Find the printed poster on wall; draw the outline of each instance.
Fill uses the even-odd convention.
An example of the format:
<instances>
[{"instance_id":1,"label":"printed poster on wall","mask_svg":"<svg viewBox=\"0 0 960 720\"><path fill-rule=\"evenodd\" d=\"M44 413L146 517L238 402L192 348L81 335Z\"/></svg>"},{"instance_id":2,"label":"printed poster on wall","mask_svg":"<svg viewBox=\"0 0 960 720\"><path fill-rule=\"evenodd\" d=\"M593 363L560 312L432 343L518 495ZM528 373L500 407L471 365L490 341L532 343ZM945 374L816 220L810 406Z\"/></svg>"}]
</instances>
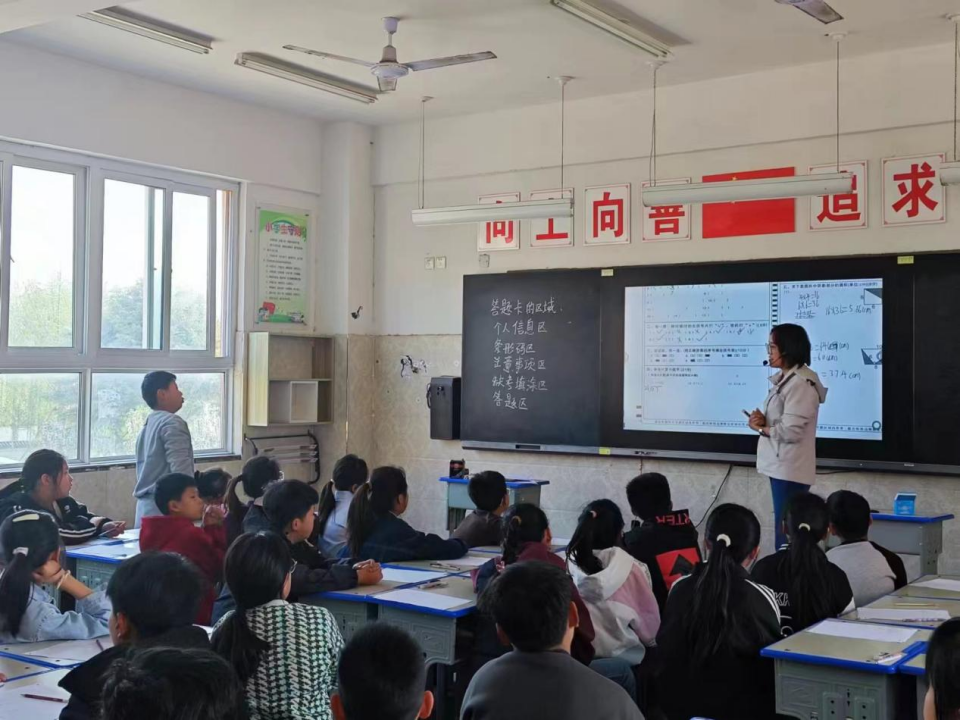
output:
<instances>
[{"instance_id":1,"label":"printed poster on wall","mask_svg":"<svg viewBox=\"0 0 960 720\"><path fill-rule=\"evenodd\" d=\"M868 226L868 208L867 161L859 161L839 164L839 171L853 174L853 193L814 197L810 198L810 209L809 230L814 231L849 229L862 229ZM838 167L836 163L809 167L809 174L827 174L837 172Z\"/></svg>"},{"instance_id":2,"label":"printed poster on wall","mask_svg":"<svg viewBox=\"0 0 960 720\"><path fill-rule=\"evenodd\" d=\"M530 247L536 248L551 247L568 247L573 246L573 217L561 217L559 218L535 219L530 221L531 232ZM530 192L530 200L550 200L567 199L573 197L573 188Z\"/></svg>"},{"instance_id":3,"label":"printed poster on wall","mask_svg":"<svg viewBox=\"0 0 960 720\"><path fill-rule=\"evenodd\" d=\"M943 153L918 156L882 159L883 203L883 227L946 222L945 188L940 184L939 175L940 166L946 159Z\"/></svg>"},{"instance_id":4,"label":"printed poster on wall","mask_svg":"<svg viewBox=\"0 0 960 720\"><path fill-rule=\"evenodd\" d=\"M691 205L670 205L647 207L640 204L643 215L642 230L642 242L656 242L691 239ZM690 177L680 179L657 180L656 186L690 184ZM641 187L641 199L644 189L653 186L652 182L642 182Z\"/></svg>"},{"instance_id":5,"label":"printed poster on wall","mask_svg":"<svg viewBox=\"0 0 960 720\"><path fill-rule=\"evenodd\" d=\"M586 245L629 244L631 237L631 184L589 187L585 189L584 217Z\"/></svg>"},{"instance_id":6,"label":"printed poster on wall","mask_svg":"<svg viewBox=\"0 0 960 720\"><path fill-rule=\"evenodd\" d=\"M309 270L308 259L309 255L308 238L309 213L295 210L289 211L258 208L258 229L259 253L257 307L256 323L275 323L303 325L308 324Z\"/></svg>"},{"instance_id":7,"label":"printed poster on wall","mask_svg":"<svg viewBox=\"0 0 960 720\"><path fill-rule=\"evenodd\" d=\"M516 220L504 220L478 224L477 248L480 253L493 251L510 250L518 250L520 245L520 222ZM520 201L520 192L488 195L479 197L479 204L515 203Z\"/></svg>"}]
</instances>

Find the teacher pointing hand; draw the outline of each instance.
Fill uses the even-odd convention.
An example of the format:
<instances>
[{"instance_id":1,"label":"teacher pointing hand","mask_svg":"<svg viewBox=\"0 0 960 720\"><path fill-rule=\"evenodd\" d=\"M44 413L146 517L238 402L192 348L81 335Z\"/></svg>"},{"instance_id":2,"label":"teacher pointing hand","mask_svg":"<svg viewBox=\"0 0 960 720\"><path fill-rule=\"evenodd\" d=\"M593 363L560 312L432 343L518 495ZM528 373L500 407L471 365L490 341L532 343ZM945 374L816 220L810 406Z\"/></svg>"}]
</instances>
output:
<instances>
[{"instance_id":1,"label":"teacher pointing hand","mask_svg":"<svg viewBox=\"0 0 960 720\"><path fill-rule=\"evenodd\" d=\"M749 415L749 426L760 435L757 453L757 471L770 478L775 518L776 550L788 542L784 530L784 518L789 501L793 496L808 491L816 478L816 437L819 407L826 400L827 391L816 373L808 367L811 360L811 344L805 329L795 324L781 324L772 329L767 346L768 365L780 371L769 378L771 385L762 412L758 409Z\"/></svg>"}]
</instances>

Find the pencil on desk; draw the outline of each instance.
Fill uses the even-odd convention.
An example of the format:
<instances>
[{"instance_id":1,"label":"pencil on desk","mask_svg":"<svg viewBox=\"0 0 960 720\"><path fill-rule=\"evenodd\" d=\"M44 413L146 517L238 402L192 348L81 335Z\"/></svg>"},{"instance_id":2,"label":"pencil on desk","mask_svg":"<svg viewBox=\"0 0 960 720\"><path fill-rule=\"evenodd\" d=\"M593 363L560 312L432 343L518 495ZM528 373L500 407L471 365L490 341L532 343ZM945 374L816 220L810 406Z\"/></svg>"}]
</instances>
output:
<instances>
[{"instance_id":1,"label":"pencil on desk","mask_svg":"<svg viewBox=\"0 0 960 720\"><path fill-rule=\"evenodd\" d=\"M30 699L47 701L59 703L66 704L66 700L59 698L47 696L33 694L23 693L22 696Z\"/></svg>"},{"instance_id":2,"label":"pencil on desk","mask_svg":"<svg viewBox=\"0 0 960 720\"><path fill-rule=\"evenodd\" d=\"M103 645L99 639L95 639L97 640L95 641L97 646L101 652L105 649Z\"/></svg>"},{"instance_id":3,"label":"pencil on desk","mask_svg":"<svg viewBox=\"0 0 960 720\"><path fill-rule=\"evenodd\" d=\"M938 606L934 603L921 603L897 602L893 604L895 607L912 608L933 608Z\"/></svg>"}]
</instances>

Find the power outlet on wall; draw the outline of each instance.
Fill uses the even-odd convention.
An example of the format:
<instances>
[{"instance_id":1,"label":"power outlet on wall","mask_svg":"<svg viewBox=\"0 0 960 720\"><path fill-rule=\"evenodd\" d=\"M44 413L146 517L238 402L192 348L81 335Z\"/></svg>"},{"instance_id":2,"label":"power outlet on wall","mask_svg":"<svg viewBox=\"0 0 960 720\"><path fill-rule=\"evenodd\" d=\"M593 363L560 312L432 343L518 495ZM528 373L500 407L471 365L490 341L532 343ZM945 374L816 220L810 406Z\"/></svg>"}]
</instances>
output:
<instances>
[{"instance_id":1,"label":"power outlet on wall","mask_svg":"<svg viewBox=\"0 0 960 720\"><path fill-rule=\"evenodd\" d=\"M424 261L424 269L430 271L435 270L446 270L447 256L427 256Z\"/></svg>"},{"instance_id":2,"label":"power outlet on wall","mask_svg":"<svg viewBox=\"0 0 960 720\"><path fill-rule=\"evenodd\" d=\"M430 271L434 270L435 266L435 261L434 257L426 257L424 263L424 269Z\"/></svg>"}]
</instances>

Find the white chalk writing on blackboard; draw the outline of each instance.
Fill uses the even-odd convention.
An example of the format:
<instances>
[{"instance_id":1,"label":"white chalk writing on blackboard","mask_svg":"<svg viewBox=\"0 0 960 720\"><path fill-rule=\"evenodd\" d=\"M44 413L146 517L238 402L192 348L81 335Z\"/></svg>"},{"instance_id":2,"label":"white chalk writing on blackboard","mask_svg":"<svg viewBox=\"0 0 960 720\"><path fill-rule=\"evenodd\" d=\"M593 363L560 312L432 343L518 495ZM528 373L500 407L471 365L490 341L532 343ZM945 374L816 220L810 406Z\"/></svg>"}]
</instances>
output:
<instances>
[{"instance_id":1,"label":"white chalk writing on blackboard","mask_svg":"<svg viewBox=\"0 0 960 720\"><path fill-rule=\"evenodd\" d=\"M491 301L490 315L497 319L494 325L496 336L493 348L493 373L491 377L492 399L494 406L506 410L526 411L530 409L530 395L549 391L547 380L536 376L547 370L548 362L546 358L536 358L537 349L534 337L550 333L548 320L535 317L559 314L563 311L554 295L540 300L524 301L512 298L495 298Z\"/></svg>"}]
</instances>

